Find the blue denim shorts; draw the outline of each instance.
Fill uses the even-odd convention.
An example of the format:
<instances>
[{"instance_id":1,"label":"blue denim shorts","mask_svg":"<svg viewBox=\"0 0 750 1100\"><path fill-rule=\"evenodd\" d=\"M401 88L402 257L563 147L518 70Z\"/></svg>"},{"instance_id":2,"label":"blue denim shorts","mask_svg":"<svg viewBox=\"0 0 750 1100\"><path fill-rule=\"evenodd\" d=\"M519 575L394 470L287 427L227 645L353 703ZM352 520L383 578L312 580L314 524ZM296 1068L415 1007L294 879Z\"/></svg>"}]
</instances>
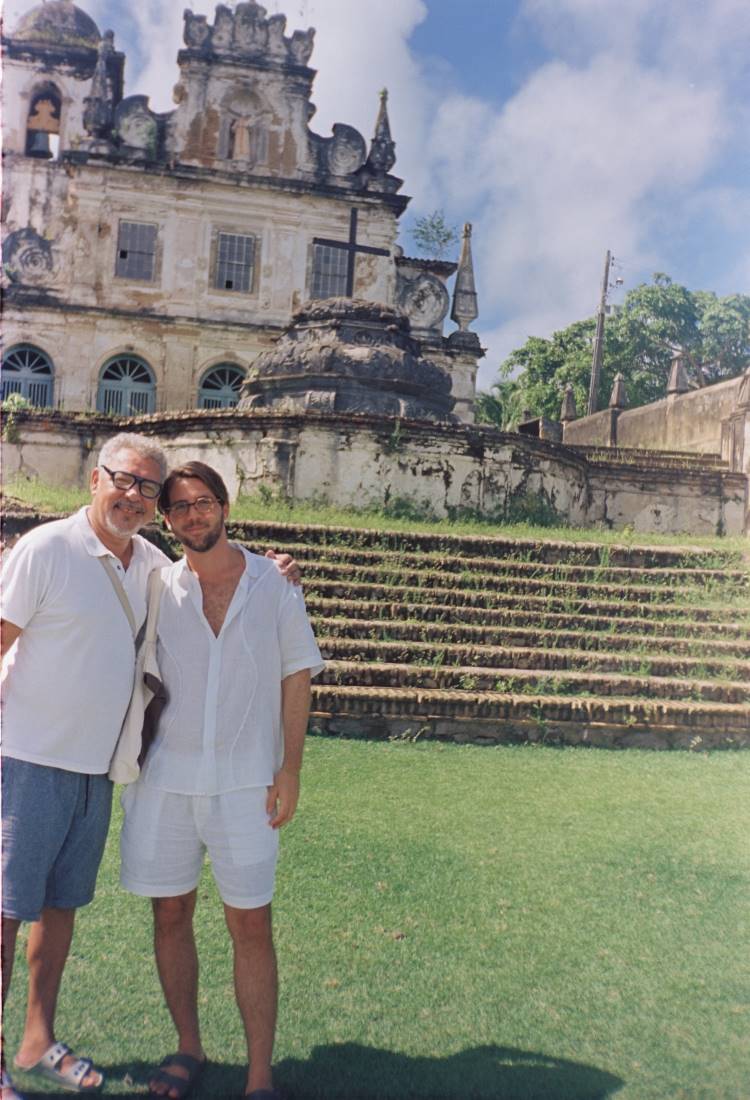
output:
<instances>
[{"instance_id":1,"label":"blue denim shorts","mask_svg":"<svg viewBox=\"0 0 750 1100\"><path fill-rule=\"evenodd\" d=\"M103 855L111 814L112 784L106 775L86 775L4 756L2 763L2 908L4 916L27 921L38 921L43 908L78 908L92 901L99 866Z\"/></svg>"}]
</instances>

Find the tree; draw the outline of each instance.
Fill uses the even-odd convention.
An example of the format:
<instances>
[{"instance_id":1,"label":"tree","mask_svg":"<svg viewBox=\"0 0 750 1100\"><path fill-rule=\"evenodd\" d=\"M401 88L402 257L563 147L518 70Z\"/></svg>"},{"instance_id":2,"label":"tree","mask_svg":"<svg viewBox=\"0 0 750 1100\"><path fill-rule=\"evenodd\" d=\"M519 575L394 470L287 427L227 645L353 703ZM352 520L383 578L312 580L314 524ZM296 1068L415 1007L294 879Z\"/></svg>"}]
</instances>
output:
<instances>
[{"instance_id":1,"label":"tree","mask_svg":"<svg viewBox=\"0 0 750 1100\"><path fill-rule=\"evenodd\" d=\"M692 292L658 272L652 284L642 284L628 293L622 307L609 316L606 322L599 407L605 406L616 374L622 372L631 408L664 397L672 360L677 349L683 355L691 385L697 387L738 375L750 365L750 296L736 295L720 298L709 292ZM587 407L595 318L575 322L547 339L531 336L524 346L513 351L500 367L498 387L513 382L517 402L532 414L558 418L563 394L568 383L572 385L579 414Z\"/></svg>"},{"instance_id":2,"label":"tree","mask_svg":"<svg viewBox=\"0 0 750 1100\"><path fill-rule=\"evenodd\" d=\"M449 248L458 242L459 236L457 227L448 225L442 209L437 209L429 215L417 219L411 233L419 251L433 258L441 259Z\"/></svg>"}]
</instances>

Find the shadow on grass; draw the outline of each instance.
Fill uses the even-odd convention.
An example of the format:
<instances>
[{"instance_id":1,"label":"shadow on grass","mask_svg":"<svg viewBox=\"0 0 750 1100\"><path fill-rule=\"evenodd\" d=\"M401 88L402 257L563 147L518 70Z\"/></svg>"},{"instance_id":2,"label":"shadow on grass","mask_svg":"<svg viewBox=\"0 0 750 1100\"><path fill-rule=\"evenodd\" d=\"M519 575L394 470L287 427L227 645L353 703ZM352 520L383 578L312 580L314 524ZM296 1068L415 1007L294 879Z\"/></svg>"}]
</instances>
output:
<instances>
[{"instance_id":1,"label":"shadow on grass","mask_svg":"<svg viewBox=\"0 0 750 1100\"><path fill-rule=\"evenodd\" d=\"M513 1048L490 1045L473 1048L442 1058L414 1057L352 1043L314 1047L310 1059L283 1059L275 1068L276 1083L288 1100L477 1100L607 1100L624 1085L622 1079L593 1066ZM244 1084L245 1066L211 1063L192 1095L197 1100L241 1096ZM144 1098L148 1075L153 1067L141 1062L107 1066L108 1083L107 1094ZM58 1098L62 1094L23 1090L23 1095L30 1100ZM127 1076L136 1084L129 1089Z\"/></svg>"}]
</instances>

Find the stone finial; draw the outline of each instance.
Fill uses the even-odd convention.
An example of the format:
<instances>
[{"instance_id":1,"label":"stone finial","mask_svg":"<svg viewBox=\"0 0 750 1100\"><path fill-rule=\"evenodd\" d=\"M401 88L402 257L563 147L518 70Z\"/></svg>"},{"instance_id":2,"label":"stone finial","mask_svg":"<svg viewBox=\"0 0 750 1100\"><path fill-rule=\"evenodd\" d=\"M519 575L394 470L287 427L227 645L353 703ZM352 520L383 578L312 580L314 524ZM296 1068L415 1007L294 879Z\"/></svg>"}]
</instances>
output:
<instances>
[{"instance_id":1,"label":"stone finial","mask_svg":"<svg viewBox=\"0 0 750 1100\"><path fill-rule=\"evenodd\" d=\"M462 332L468 331L469 325L478 317L478 308L472 258L471 243L472 227L470 223L465 223L463 231L463 238L454 291L451 317L456 323Z\"/></svg>"},{"instance_id":2,"label":"stone finial","mask_svg":"<svg viewBox=\"0 0 750 1100\"><path fill-rule=\"evenodd\" d=\"M387 108L388 91L384 88L380 94L380 105L370 148L367 164L376 174L381 175L387 174L396 162L395 143L392 139Z\"/></svg>"},{"instance_id":3,"label":"stone finial","mask_svg":"<svg viewBox=\"0 0 750 1100\"><path fill-rule=\"evenodd\" d=\"M105 141L109 138L113 119L113 104L108 72L109 58L114 52L114 35L111 30L107 30L99 43L97 60L89 94L84 100L83 124L87 132L95 142Z\"/></svg>"},{"instance_id":4,"label":"stone finial","mask_svg":"<svg viewBox=\"0 0 750 1100\"><path fill-rule=\"evenodd\" d=\"M627 407L627 396L623 374L619 371L615 376L613 387L609 401L609 407L613 409L622 409Z\"/></svg>"},{"instance_id":5,"label":"stone finial","mask_svg":"<svg viewBox=\"0 0 750 1100\"><path fill-rule=\"evenodd\" d=\"M685 367L683 352L679 350L674 353L667 388L667 395L675 395L688 392L690 388Z\"/></svg>"},{"instance_id":6,"label":"stone finial","mask_svg":"<svg viewBox=\"0 0 750 1100\"><path fill-rule=\"evenodd\" d=\"M560 415L560 419L564 424L577 419L577 412L573 387L571 383L568 383L565 388Z\"/></svg>"}]
</instances>

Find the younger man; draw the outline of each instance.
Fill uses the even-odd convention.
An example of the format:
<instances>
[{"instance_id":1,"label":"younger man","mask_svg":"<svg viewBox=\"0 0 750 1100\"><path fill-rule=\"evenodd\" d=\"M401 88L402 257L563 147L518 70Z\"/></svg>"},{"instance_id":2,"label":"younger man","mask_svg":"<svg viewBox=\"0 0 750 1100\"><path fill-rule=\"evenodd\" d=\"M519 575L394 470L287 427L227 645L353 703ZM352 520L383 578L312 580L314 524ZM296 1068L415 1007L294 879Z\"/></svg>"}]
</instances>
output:
<instances>
[{"instance_id":1,"label":"younger man","mask_svg":"<svg viewBox=\"0 0 750 1100\"><path fill-rule=\"evenodd\" d=\"M301 591L286 583L272 563L228 541L225 526L229 510L227 490L219 474L201 462L191 462L170 472L158 500L172 532L183 543L185 559L163 570L158 632L158 662L169 698L140 777L123 795L125 819L121 842L123 886L153 900L156 962L164 994L178 1034L178 1052L165 1058L151 1080L151 1095L181 1098L190 1090L205 1064L197 1011L198 962L192 925L197 886L205 853L209 853L234 950L235 993L246 1034L249 1066L245 1094L256 1100L271 1100L278 1095L272 1087L271 1062L277 1009L277 975L270 914L280 827L292 819L298 800L303 749L310 704L310 678L324 667L307 618Z\"/></svg>"}]
</instances>

